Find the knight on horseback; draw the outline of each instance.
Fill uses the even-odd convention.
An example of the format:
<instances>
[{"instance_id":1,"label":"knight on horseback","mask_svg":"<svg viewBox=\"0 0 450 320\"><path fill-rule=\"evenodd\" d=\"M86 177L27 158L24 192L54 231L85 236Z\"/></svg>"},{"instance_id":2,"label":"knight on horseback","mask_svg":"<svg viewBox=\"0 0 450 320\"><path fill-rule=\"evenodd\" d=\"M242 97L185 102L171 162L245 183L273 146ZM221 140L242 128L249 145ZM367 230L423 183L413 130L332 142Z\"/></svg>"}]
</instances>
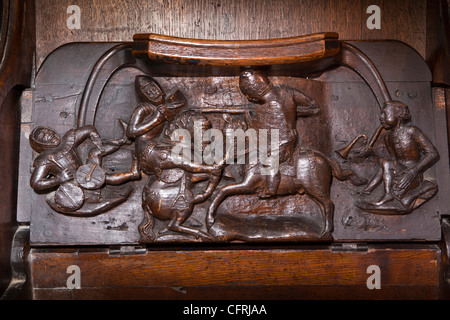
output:
<instances>
[{"instance_id":1,"label":"knight on horseback","mask_svg":"<svg viewBox=\"0 0 450 320\"><path fill-rule=\"evenodd\" d=\"M298 147L298 134L296 130L296 116L307 116L316 114L318 110L316 103L310 98L293 88L286 86L274 86L266 75L259 71L247 70L240 74L239 83L241 91L251 102L255 102L255 114L247 119L248 127L257 131L265 129L269 132L273 130L278 130L278 148L279 157L277 167L270 162L268 166L273 170L263 170L267 163L245 164L244 176L241 182L224 186L217 193L210 204L206 218L207 227L211 228L215 222L215 215L219 206L224 199L233 195L256 194L261 198L266 198L276 195L280 196L297 194L306 194L310 197L319 205L324 223L320 237L330 235L333 229L333 215L334 205L330 196L330 189L333 176L340 180L350 180L352 184L359 185L366 183L366 179L361 179L351 170L343 170L338 162L317 151L305 149ZM248 152L252 151L257 146L249 146ZM262 150L259 151L260 158Z\"/></svg>"},{"instance_id":2,"label":"knight on horseback","mask_svg":"<svg viewBox=\"0 0 450 320\"><path fill-rule=\"evenodd\" d=\"M265 186L258 195L262 198L268 198L275 195L280 182L281 174L278 166L286 163L293 167L293 154L298 142L298 134L296 128L296 120L297 116L309 116L318 108L313 100L296 89L286 86L274 86L267 76L262 72L254 70L248 70L241 73L239 80L239 88L249 101L257 103L255 107L255 114L250 120L249 127L255 129L258 135L260 129L265 129L269 132L274 129L278 131L278 159L272 158L279 161L278 165L268 164L273 166L276 170L267 170L268 173L266 179ZM308 105L310 109L302 114L297 114L297 105L304 105ZM261 152L267 152L264 150L258 150Z\"/></svg>"},{"instance_id":3,"label":"knight on horseback","mask_svg":"<svg viewBox=\"0 0 450 320\"><path fill-rule=\"evenodd\" d=\"M174 146L180 142L172 140L172 134L175 129L185 129L194 122L196 117L184 110L187 103L185 98L179 90L175 90L173 93L165 94L157 82L149 76L136 76L136 88L141 97L142 102L136 107L131 116L127 129L128 138L134 140L139 168L145 175L149 176L142 194L142 207L144 211L144 216L138 230L141 235L141 242L153 241L156 237L153 232L154 218L161 220L170 220L159 236L168 231L191 235L208 241L212 240L211 236L200 230L182 225L191 216L194 205L205 201L211 194L218 183L223 167L223 163L208 165L207 164L184 161L181 155L173 151ZM191 190L185 186L208 180L209 182L205 190L194 196ZM156 181L151 176L156 176Z\"/></svg>"}]
</instances>

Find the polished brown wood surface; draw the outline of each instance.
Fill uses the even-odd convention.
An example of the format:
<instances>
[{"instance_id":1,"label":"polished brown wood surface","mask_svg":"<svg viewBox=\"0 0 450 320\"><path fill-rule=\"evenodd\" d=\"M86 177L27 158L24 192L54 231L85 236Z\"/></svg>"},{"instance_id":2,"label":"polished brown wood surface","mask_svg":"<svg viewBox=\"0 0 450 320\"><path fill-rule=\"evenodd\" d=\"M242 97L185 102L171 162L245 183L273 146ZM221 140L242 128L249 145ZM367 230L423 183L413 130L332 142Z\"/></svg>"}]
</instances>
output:
<instances>
[{"instance_id":1,"label":"polished brown wood surface","mask_svg":"<svg viewBox=\"0 0 450 320\"><path fill-rule=\"evenodd\" d=\"M338 33L319 33L315 34L288 38L250 41L204 40L171 37L154 34L137 34L133 36L133 56L148 57L151 61L182 64L216 66L268 66L273 65L311 62L335 56L339 53Z\"/></svg>"},{"instance_id":2,"label":"polished brown wood surface","mask_svg":"<svg viewBox=\"0 0 450 320\"><path fill-rule=\"evenodd\" d=\"M366 252L334 252L328 247L317 248L243 249L238 248L193 250L188 248L151 250L142 255L118 256L111 255L108 250L97 251L78 249L53 250L33 249L29 257L33 297L43 299L74 299L95 298L118 299L136 298L179 299L243 299L247 298L272 299L387 299L436 299L439 295L441 252L436 245L414 245L398 246L369 246ZM81 289L67 289L66 282L70 275L66 271L70 265L80 266ZM381 289L368 289L367 280L372 273L367 271L370 265L378 265L381 270Z\"/></svg>"}]
</instances>

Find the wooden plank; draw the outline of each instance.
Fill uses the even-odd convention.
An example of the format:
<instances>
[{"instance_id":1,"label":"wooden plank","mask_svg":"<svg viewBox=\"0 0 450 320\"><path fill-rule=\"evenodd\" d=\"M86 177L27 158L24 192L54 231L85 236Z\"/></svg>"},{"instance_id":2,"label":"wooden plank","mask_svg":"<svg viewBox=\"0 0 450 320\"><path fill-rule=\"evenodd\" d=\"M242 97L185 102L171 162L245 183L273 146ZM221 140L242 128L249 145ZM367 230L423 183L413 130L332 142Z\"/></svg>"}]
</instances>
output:
<instances>
[{"instance_id":1,"label":"wooden plank","mask_svg":"<svg viewBox=\"0 0 450 320\"><path fill-rule=\"evenodd\" d=\"M228 40L250 40L289 37L320 32L337 32L342 40L394 39L404 41L413 47L424 57L425 53L426 13L426 0L391 1L329 0L282 0L260 1L234 0L169 0L165 1L153 0L146 1L132 0L105 0L93 2L88 0L41 0L36 9L37 47L36 58L38 67L52 50L65 43L80 41L130 41L134 33L156 33L170 36L203 39ZM379 4L382 11L382 30L368 30L365 22L369 16L366 11L370 4ZM79 5L81 12L81 29L67 29L67 19L72 15L66 11L70 5Z\"/></svg>"},{"instance_id":2,"label":"wooden plank","mask_svg":"<svg viewBox=\"0 0 450 320\"><path fill-rule=\"evenodd\" d=\"M11 278L11 268L10 264L11 246L12 240L14 233L14 227L11 222L11 224L0 224L0 242L2 245L0 248L0 293L3 293L8 286L10 282Z\"/></svg>"},{"instance_id":3,"label":"wooden plank","mask_svg":"<svg viewBox=\"0 0 450 320\"><path fill-rule=\"evenodd\" d=\"M324 293L331 287L358 288L361 295L367 290L366 282L369 276L366 269L373 264L379 266L381 273L381 290L377 297L383 296L382 291L386 294L394 288L423 288L427 295L434 292L433 298L437 298L439 288L441 252L438 246L431 245L417 245L410 247L383 248L370 246L368 252L332 252L328 248L299 250L291 249L241 250L199 250L149 251L143 255L117 256L110 255L107 250L96 252L86 252L79 250L59 251L55 250L32 249L30 255L31 281L37 298L55 291L38 291L42 289L68 290L65 283L70 275L66 273L68 265L76 265L80 267L81 288L95 291L104 288L122 288L187 287L193 298L200 292L190 288L216 287L225 288L224 297L229 289L237 287L300 287L304 289L321 286ZM251 295L252 289L245 294ZM417 293L411 295L417 297Z\"/></svg>"},{"instance_id":4,"label":"wooden plank","mask_svg":"<svg viewBox=\"0 0 450 320\"><path fill-rule=\"evenodd\" d=\"M380 21L381 19L380 29L368 29L365 22L372 14L364 12L361 28L361 38L368 40L387 40L389 39L402 41L410 45L424 58L426 54L426 43L427 19L426 14L427 0L399 0L395 1L389 0L364 0L361 4L365 12L370 5L377 5L380 9Z\"/></svg>"},{"instance_id":5,"label":"wooden plank","mask_svg":"<svg viewBox=\"0 0 450 320\"><path fill-rule=\"evenodd\" d=\"M201 40L175 37L153 34L134 34L133 55L138 56L147 56L151 61L181 64L230 66L263 66L311 62L335 56L339 53L338 33L318 33L304 36L264 40L243 41L217 40Z\"/></svg>"},{"instance_id":6,"label":"wooden plank","mask_svg":"<svg viewBox=\"0 0 450 320\"><path fill-rule=\"evenodd\" d=\"M376 300L380 299L399 300L430 300L438 298L438 288L434 286L405 286L401 287L391 286L377 290L369 290L365 287L345 286L235 286L203 287L166 287L92 288L83 288L79 290L70 290L66 288L33 288L34 300L75 300L79 299L86 300L180 300L294 300L342 300L357 299Z\"/></svg>"}]
</instances>

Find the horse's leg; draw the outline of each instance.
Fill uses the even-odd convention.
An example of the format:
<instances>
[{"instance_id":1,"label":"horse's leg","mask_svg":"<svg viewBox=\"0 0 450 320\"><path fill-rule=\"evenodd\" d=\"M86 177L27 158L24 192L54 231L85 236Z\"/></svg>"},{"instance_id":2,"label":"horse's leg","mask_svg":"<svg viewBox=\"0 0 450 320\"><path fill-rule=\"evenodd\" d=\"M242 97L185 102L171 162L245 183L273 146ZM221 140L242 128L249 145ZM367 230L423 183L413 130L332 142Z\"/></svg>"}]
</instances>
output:
<instances>
[{"instance_id":1,"label":"horse's leg","mask_svg":"<svg viewBox=\"0 0 450 320\"><path fill-rule=\"evenodd\" d=\"M155 235L153 231L153 228L155 224L153 213L151 209L149 201L155 194L151 187L150 182L150 178L143 190L142 195L142 208L144 212L144 216L139 226L138 225L138 230L141 236L141 241L152 241L155 239Z\"/></svg>"},{"instance_id":2,"label":"horse's leg","mask_svg":"<svg viewBox=\"0 0 450 320\"><path fill-rule=\"evenodd\" d=\"M328 163L327 159L319 154L310 154L305 157L298 163L302 166L298 166L298 178L306 193L319 205L324 222L324 226L321 235L330 234L333 230L333 219L334 205L331 200L330 193L332 173L330 165Z\"/></svg>"},{"instance_id":3,"label":"horse's leg","mask_svg":"<svg viewBox=\"0 0 450 320\"><path fill-rule=\"evenodd\" d=\"M155 237L154 232L153 234L154 219L151 213L149 206L145 205L143 205L144 212L144 216L143 219L138 227L138 230L141 236L140 242L150 241L153 241Z\"/></svg>"},{"instance_id":4,"label":"horse's leg","mask_svg":"<svg viewBox=\"0 0 450 320\"><path fill-rule=\"evenodd\" d=\"M324 197L316 196L312 196L313 200L319 205L324 221L325 225L322 231L321 236L321 237L328 234L331 234L333 230L333 219L334 205L329 196L322 196Z\"/></svg>"},{"instance_id":5,"label":"horse's leg","mask_svg":"<svg viewBox=\"0 0 450 320\"><path fill-rule=\"evenodd\" d=\"M250 169L246 174L242 182L235 184L233 184L222 187L214 198L209 207L206 219L206 223L208 230L214 223L214 216L216 213L216 211L223 200L228 197L234 195L254 193L256 188L258 184L261 180L261 176L258 174L254 174L254 169Z\"/></svg>"},{"instance_id":6,"label":"horse's leg","mask_svg":"<svg viewBox=\"0 0 450 320\"><path fill-rule=\"evenodd\" d=\"M210 178L210 174L208 173L194 173L196 174L191 174L190 179L192 184L193 183L197 183L201 182L206 181Z\"/></svg>"},{"instance_id":7,"label":"horse's leg","mask_svg":"<svg viewBox=\"0 0 450 320\"><path fill-rule=\"evenodd\" d=\"M214 239L208 234L202 231L187 227L183 226L182 223L184 223L191 214L191 210L187 209L188 210L175 210L174 215L172 219L166 227L169 230L187 234L192 235L196 238L201 238L204 240L213 241Z\"/></svg>"},{"instance_id":8,"label":"horse's leg","mask_svg":"<svg viewBox=\"0 0 450 320\"><path fill-rule=\"evenodd\" d=\"M220 176L216 176L212 175L206 188L204 191L198 194L194 197L194 204L202 203L203 202L208 198L209 198L216 188L220 181Z\"/></svg>"},{"instance_id":9,"label":"horse's leg","mask_svg":"<svg viewBox=\"0 0 450 320\"><path fill-rule=\"evenodd\" d=\"M324 223L324 227L321 234L321 237L326 234L330 234L333 230L333 219L334 205L330 197L329 186L320 185L316 184L314 185L303 185L305 192L319 205L323 219Z\"/></svg>"}]
</instances>

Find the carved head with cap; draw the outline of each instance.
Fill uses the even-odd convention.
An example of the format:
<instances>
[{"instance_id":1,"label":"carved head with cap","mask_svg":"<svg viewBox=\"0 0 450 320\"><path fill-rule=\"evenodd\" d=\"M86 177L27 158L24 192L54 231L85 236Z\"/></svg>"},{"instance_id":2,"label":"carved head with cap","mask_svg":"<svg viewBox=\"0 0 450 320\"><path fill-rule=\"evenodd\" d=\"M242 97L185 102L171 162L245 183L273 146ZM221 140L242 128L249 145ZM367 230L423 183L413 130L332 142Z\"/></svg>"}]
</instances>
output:
<instances>
[{"instance_id":1,"label":"carved head with cap","mask_svg":"<svg viewBox=\"0 0 450 320\"><path fill-rule=\"evenodd\" d=\"M159 105L163 103L165 96L161 88L156 81L154 81L151 77L143 75L139 75L141 76L136 76L135 81L136 87L138 92L139 92L154 105Z\"/></svg>"},{"instance_id":2,"label":"carved head with cap","mask_svg":"<svg viewBox=\"0 0 450 320\"><path fill-rule=\"evenodd\" d=\"M247 98L250 102L260 102L263 96L269 92L273 87L273 85L269 79L265 74L260 71L254 70L246 70L241 73L239 79L239 85L242 92Z\"/></svg>"},{"instance_id":3,"label":"carved head with cap","mask_svg":"<svg viewBox=\"0 0 450 320\"><path fill-rule=\"evenodd\" d=\"M31 147L37 152L40 153L47 150L57 147L61 142L61 138L59 134L53 129L45 126L37 126L31 133L29 139Z\"/></svg>"},{"instance_id":4,"label":"carved head with cap","mask_svg":"<svg viewBox=\"0 0 450 320\"><path fill-rule=\"evenodd\" d=\"M411 115L408 106L401 102L392 100L385 102L381 113L379 117L382 126L386 129L390 129L396 126L401 124L408 123L411 119Z\"/></svg>"}]
</instances>

